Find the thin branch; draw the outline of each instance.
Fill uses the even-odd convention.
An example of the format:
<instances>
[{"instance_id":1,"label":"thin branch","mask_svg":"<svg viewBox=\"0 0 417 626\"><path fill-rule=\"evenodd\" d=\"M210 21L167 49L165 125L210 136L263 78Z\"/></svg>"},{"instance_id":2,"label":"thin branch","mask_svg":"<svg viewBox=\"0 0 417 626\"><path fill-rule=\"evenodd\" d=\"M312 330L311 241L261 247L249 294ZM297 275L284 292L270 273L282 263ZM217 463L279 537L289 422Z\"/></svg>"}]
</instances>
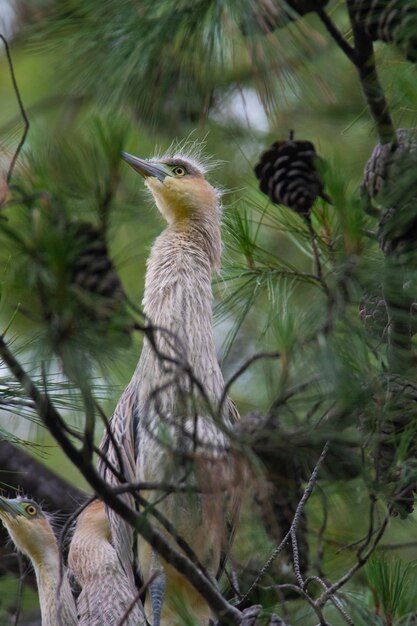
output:
<instances>
[{"instance_id":1,"label":"thin branch","mask_svg":"<svg viewBox=\"0 0 417 626\"><path fill-rule=\"evenodd\" d=\"M145 516L149 512L170 535L174 539L178 546L188 558L204 575L210 582L212 580L206 569L200 561L194 551L186 540L180 535L178 533L174 525L156 508L157 504L170 494L165 493L161 499L151 503L141 496L137 492L133 494L135 499L142 507L141 516Z\"/></svg>"},{"instance_id":2,"label":"thin branch","mask_svg":"<svg viewBox=\"0 0 417 626\"><path fill-rule=\"evenodd\" d=\"M399 549L416 548L417 546L417 541L408 541L410 542L406 542L395 544L381 544L376 548L379 550L395 550Z\"/></svg>"},{"instance_id":3,"label":"thin branch","mask_svg":"<svg viewBox=\"0 0 417 626\"><path fill-rule=\"evenodd\" d=\"M310 219L307 220L307 222L310 239L313 255L315 263L315 271L317 275L317 279L321 285L328 298L330 298L330 294L328 286L326 282L323 277L322 264L321 265L320 253L317 246L317 235L311 223Z\"/></svg>"},{"instance_id":4,"label":"thin branch","mask_svg":"<svg viewBox=\"0 0 417 626\"><path fill-rule=\"evenodd\" d=\"M115 452L120 474L121 475L117 477L122 481L126 482L124 462L119 446L116 440L108 418L106 414L99 403L95 402L95 407L104 425L106 434ZM99 455L101 459L106 465L107 468L115 475L116 470L108 460L100 446Z\"/></svg>"},{"instance_id":5,"label":"thin branch","mask_svg":"<svg viewBox=\"0 0 417 626\"><path fill-rule=\"evenodd\" d=\"M297 538L297 527L292 527L290 531L291 544L292 548L293 558L293 567L295 576L298 583L301 589L304 589L305 584L302 575L300 567L299 558L299 554Z\"/></svg>"},{"instance_id":6,"label":"thin branch","mask_svg":"<svg viewBox=\"0 0 417 626\"><path fill-rule=\"evenodd\" d=\"M359 557L357 561L348 572L332 585L318 598L317 603L318 605L323 606L330 598L336 592L351 579L356 572L365 564L376 548L383 535L389 520L389 515L386 515L376 534L374 541L365 555Z\"/></svg>"},{"instance_id":7,"label":"thin branch","mask_svg":"<svg viewBox=\"0 0 417 626\"><path fill-rule=\"evenodd\" d=\"M355 51L353 47L346 41L330 17L323 8L320 7L316 9L316 13L331 36L339 47L351 61L353 63L355 63Z\"/></svg>"},{"instance_id":8,"label":"thin branch","mask_svg":"<svg viewBox=\"0 0 417 626\"><path fill-rule=\"evenodd\" d=\"M345 621L347 622L349 626L355 626L352 620L345 610L340 600L336 596L331 596L329 599L335 607L340 613ZM329 586L321 577L317 576L310 576L305 582L305 590L308 584L313 581L319 583L324 590L327 590Z\"/></svg>"},{"instance_id":9,"label":"thin branch","mask_svg":"<svg viewBox=\"0 0 417 626\"><path fill-rule=\"evenodd\" d=\"M316 568L319 576L322 577L323 575L322 566L323 552L323 540L325 531L326 531L328 519L328 514L327 499L326 495L322 489L318 489L321 495L322 501L323 518L317 535L316 556L314 565Z\"/></svg>"},{"instance_id":10,"label":"thin branch","mask_svg":"<svg viewBox=\"0 0 417 626\"><path fill-rule=\"evenodd\" d=\"M173 548L164 536L152 526L145 516L139 514L118 497L109 491L108 487L91 463L86 463L82 454L63 433L62 423L63 419L50 400L47 394L41 393L4 342L4 338L0 336L0 355L10 370L21 384L29 397L33 400L38 414L51 434L71 461L76 465L99 497L138 532L161 556L184 576L202 596L215 614L229 622L231 626L241 624L241 612L226 601L215 585L211 583L203 573L185 556Z\"/></svg>"},{"instance_id":11,"label":"thin branch","mask_svg":"<svg viewBox=\"0 0 417 626\"><path fill-rule=\"evenodd\" d=\"M223 407L225 401L230 388L243 373L255 362L262 359L279 359L281 356L279 352L261 352L252 356L246 360L230 378L225 385L219 404L219 414L221 414Z\"/></svg>"},{"instance_id":12,"label":"thin branch","mask_svg":"<svg viewBox=\"0 0 417 626\"><path fill-rule=\"evenodd\" d=\"M133 610L135 606L140 600L142 596L146 591L151 583L161 574L157 571L151 575L148 579L141 587L138 591L135 597L131 603L127 608L121 620L116 626L122 626L127 623L129 616Z\"/></svg>"},{"instance_id":13,"label":"thin branch","mask_svg":"<svg viewBox=\"0 0 417 626\"><path fill-rule=\"evenodd\" d=\"M29 129L29 121L27 117L15 76L14 67L8 43L4 36L0 33L0 38L3 42L5 48L7 61L8 63L13 86L19 106L21 115L24 122L24 127L22 135L11 161L7 175L7 183L11 183L10 182L17 159L26 139Z\"/></svg>"},{"instance_id":14,"label":"thin branch","mask_svg":"<svg viewBox=\"0 0 417 626\"><path fill-rule=\"evenodd\" d=\"M297 507L292 523L288 532L278 546L274 549L269 558L261 569L250 587L239 603L238 607L244 606L246 601L250 596L252 592L258 584L273 562L282 551L290 538L294 529L295 531L299 524L304 507L312 492L316 483L320 467L325 459L327 455L330 443L327 441L324 446L319 458L314 468L302 497Z\"/></svg>"},{"instance_id":15,"label":"thin branch","mask_svg":"<svg viewBox=\"0 0 417 626\"><path fill-rule=\"evenodd\" d=\"M62 585L64 581L65 570L64 555L64 547L67 536L74 522L78 517L96 498L95 496L91 496L83 503L68 517L58 536L59 554L59 571L58 592L60 592Z\"/></svg>"},{"instance_id":16,"label":"thin branch","mask_svg":"<svg viewBox=\"0 0 417 626\"><path fill-rule=\"evenodd\" d=\"M356 0L347 0L347 6L351 22L355 46L355 53L354 62L357 69L362 88L368 107L370 113L375 123L379 138L381 143L389 143L395 141L395 128L389 110L388 104L385 98L384 91L380 83L376 68L372 40L361 25L355 19L355 8Z\"/></svg>"},{"instance_id":17,"label":"thin branch","mask_svg":"<svg viewBox=\"0 0 417 626\"><path fill-rule=\"evenodd\" d=\"M320 626L331 626L325 619L322 612L321 607L317 606L313 599L303 589L296 585L289 583L282 584L276 585L272 588L277 591L289 590L295 592L306 600L310 605L315 612L320 621Z\"/></svg>"},{"instance_id":18,"label":"thin branch","mask_svg":"<svg viewBox=\"0 0 417 626\"><path fill-rule=\"evenodd\" d=\"M206 488L194 485L146 481L141 482L130 482L117 487L111 488L112 493L116 494L131 493L138 491L148 491L150 490L163 491L169 494L174 493L217 493L220 491L226 491L226 487L222 489L214 486L209 488Z\"/></svg>"},{"instance_id":19,"label":"thin branch","mask_svg":"<svg viewBox=\"0 0 417 626\"><path fill-rule=\"evenodd\" d=\"M355 19L355 8L356 0L346 0L351 23L354 42L354 49L348 44L324 9L320 8L315 11L325 27L335 42L357 69L362 88L370 114L375 122L377 130L381 143L387 143L395 141L395 128L389 112L389 108L376 70L372 39L364 29Z\"/></svg>"},{"instance_id":20,"label":"thin branch","mask_svg":"<svg viewBox=\"0 0 417 626\"><path fill-rule=\"evenodd\" d=\"M301 393L311 385L315 383L319 383L320 379L319 375L315 374L314 375L298 384L282 392L274 401L269 409L266 422L272 418L276 416L277 412L280 407L285 405L289 400L299 393Z\"/></svg>"}]
</instances>

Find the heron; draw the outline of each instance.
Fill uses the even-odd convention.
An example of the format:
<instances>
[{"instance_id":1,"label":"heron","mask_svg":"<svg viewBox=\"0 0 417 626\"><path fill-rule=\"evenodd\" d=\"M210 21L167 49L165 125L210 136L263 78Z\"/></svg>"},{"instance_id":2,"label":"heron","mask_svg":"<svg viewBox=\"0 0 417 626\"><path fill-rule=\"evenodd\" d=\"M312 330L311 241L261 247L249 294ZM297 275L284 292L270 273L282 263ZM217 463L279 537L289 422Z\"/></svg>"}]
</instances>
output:
<instances>
[{"instance_id":1,"label":"heron","mask_svg":"<svg viewBox=\"0 0 417 626\"><path fill-rule=\"evenodd\" d=\"M238 414L232 401L224 395L224 380L216 355L212 323L212 276L220 267L221 248L221 194L207 180L205 166L190 155L177 154L145 160L123 152L121 157L143 178L157 208L166 222L166 227L153 244L147 263L143 304L143 310L149 325L135 372L116 408L110 423L113 441L105 433L102 443L102 450L128 481L185 483L202 489L187 493L166 493L156 490L141 493L149 504L141 509L145 514L156 508L188 544L213 581L219 571L223 555L229 548L237 521L241 494L241 481L236 460L230 449L228 431ZM149 587L150 605L154 626L178 626L185 623L180 613L185 611L188 622L202 626L208 624L211 613L205 602L186 579L166 563L145 541L138 539L137 559L141 577L145 582L158 574ZM109 509L108 513L116 546L123 562L134 559L132 530ZM101 461L99 469L109 483L118 483L113 471ZM157 526L178 549L174 538L162 527ZM116 456L115 443L120 450Z\"/></svg>"},{"instance_id":2,"label":"heron","mask_svg":"<svg viewBox=\"0 0 417 626\"><path fill-rule=\"evenodd\" d=\"M0 497L0 517L16 547L30 559L35 571L39 595L42 622L42 626L74 626L78 624L76 607L66 568L61 569L61 561L58 543L47 516L36 502L30 499L20 497L13 499Z\"/></svg>"},{"instance_id":3,"label":"heron","mask_svg":"<svg viewBox=\"0 0 417 626\"><path fill-rule=\"evenodd\" d=\"M70 546L68 557L68 564L70 569L81 588L77 603L79 626L117 626L123 621L124 626L145 626L146 622L137 589L126 574L111 541L111 533L103 502L95 500L84 509L78 517Z\"/></svg>"}]
</instances>

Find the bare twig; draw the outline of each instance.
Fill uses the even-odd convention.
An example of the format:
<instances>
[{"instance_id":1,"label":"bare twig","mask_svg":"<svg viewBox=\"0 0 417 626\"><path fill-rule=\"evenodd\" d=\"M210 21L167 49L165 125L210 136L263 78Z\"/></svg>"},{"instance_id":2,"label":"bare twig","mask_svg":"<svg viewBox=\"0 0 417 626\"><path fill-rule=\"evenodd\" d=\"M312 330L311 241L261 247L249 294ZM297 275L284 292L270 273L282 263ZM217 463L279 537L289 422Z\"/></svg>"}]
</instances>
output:
<instances>
[{"instance_id":1,"label":"bare twig","mask_svg":"<svg viewBox=\"0 0 417 626\"><path fill-rule=\"evenodd\" d=\"M332 38L357 69L363 92L371 115L375 123L381 143L387 143L395 140L395 130L382 87L380 83L376 69L373 48L372 39L365 31L361 24L356 22L354 10L355 0L347 0L347 6L350 17L355 47L351 47L341 34L325 10L319 7L316 12Z\"/></svg>"},{"instance_id":2,"label":"bare twig","mask_svg":"<svg viewBox=\"0 0 417 626\"><path fill-rule=\"evenodd\" d=\"M345 574L336 582L332 585L320 596L316 602L319 606L323 606L330 598L333 595L352 578L355 573L365 564L376 548L379 542L382 537L389 520L389 515L386 515L377 532L375 538L367 552L363 555L359 556L357 562L351 567L349 571Z\"/></svg>"},{"instance_id":3,"label":"bare twig","mask_svg":"<svg viewBox=\"0 0 417 626\"><path fill-rule=\"evenodd\" d=\"M29 397L33 400L37 411L43 422L64 452L79 469L100 498L137 531L165 560L176 568L194 587L202 596L215 614L236 626L241 622L241 612L226 601L215 585L185 556L173 548L163 535L154 528L144 516L140 515L117 496L112 493L91 463L86 463L85 458L64 433L62 418L47 395L40 392L31 379L10 351L4 339L0 336L0 355L10 370L21 384Z\"/></svg>"},{"instance_id":4,"label":"bare twig","mask_svg":"<svg viewBox=\"0 0 417 626\"><path fill-rule=\"evenodd\" d=\"M146 580L138 591L135 597L125 612L121 620L117 626L122 626L127 623L129 616L133 610L135 606L140 600L142 596L146 591L151 583L161 574L156 571Z\"/></svg>"},{"instance_id":5,"label":"bare twig","mask_svg":"<svg viewBox=\"0 0 417 626\"><path fill-rule=\"evenodd\" d=\"M359 77L364 95L368 106L369 111L376 125L376 127L381 143L387 143L395 141L395 128L389 110L388 104L385 97L384 91L380 83L376 68L372 40L365 31L362 25L356 22L354 10L355 6L355 0L347 0L347 5L350 17L355 46L354 63L358 71Z\"/></svg>"},{"instance_id":6,"label":"bare twig","mask_svg":"<svg viewBox=\"0 0 417 626\"><path fill-rule=\"evenodd\" d=\"M331 36L340 48L353 63L355 63L355 51L344 38L330 17L324 9L320 7L316 9L316 12L325 27Z\"/></svg>"},{"instance_id":7,"label":"bare twig","mask_svg":"<svg viewBox=\"0 0 417 626\"><path fill-rule=\"evenodd\" d=\"M114 436L113 430L112 430L109 419L98 402L96 402L95 407L104 425L107 436L115 452L119 470L120 474L120 478L123 482L126 480L124 463L122 455L119 447ZM102 456L100 455L100 457L105 464L108 460L105 454ZM107 464L107 467L112 471L117 472L116 468L111 469L111 464ZM103 451L100 448L100 453Z\"/></svg>"},{"instance_id":8,"label":"bare twig","mask_svg":"<svg viewBox=\"0 0 417 626\"><path fill-rule=\"evenodd\" d=\"M244 606L246 601L249 597L264 575L269 569L273 562L282 551L299 524L304 507L312 492L318 477L319 470L323 462L327 455L329 447L329 442L326 442L318 460L314 468L302 497L297 507L290 529L278 546L274 549L269 558L259 572L249 589L240 601L238 605L240 607Z\"/></svg>"},{"instance_id":9,"label":"bare twig","mask_svg":"<svg viewBox=\"0 0 417 626\"><path fill-rule=\"evenodd\" d=\"M138 491L148 491L153 490L165 492L169 494L174 493L217 493L223 489L214 486L206 487L202 487L190 484L155 482L146 481L138 482L129 482L116 487L111 488L111 490L114 494L131 493Z\"/></svg>"},{"instance_id":10,"label":"bare twig","mask_svg":"<svg viewBox=\"0 0 417 626\"><path fill-rule=\"evenodd\" d=\"M264 359L279 359L281 355L279 352L260 352L248 358L237 370L230 378L225 385L219 404L219 414L222 414L223 405L226 399L228 393L231 387L237 379L241 377L244 372L254 363L259 360Z\"/></svg>"},{"instance_id":11,"label":"bare twig","mask_svg":"<svg viewBox=\"0 0 417 626\"><path fill-rule=\"evenodd\" d=\"M323 518L317 536L316 558L314 564L317 570L319 577L323 576L322 566L323 550L323 539L327 526L328 517L327 498L325 493L321 490L320 490L323 506L322 508L323 512Z\"/></svg>"},{"instance_id":12,"label":"bare twig","mask_svg":"<svg viewBox=\"0 0 417 626\"><path fill-rule=\"evenodd\" d=\"M24 129L20 140L11 161L7 175L7 183L11 183L10 182L17 159L26 139L29 129L29 121L27 117L15 76L14 68L10 50L8 43L5 37L0 34L0 38L4 45L11 78L13 86L24 123Z\"/></svg>"},{"instance_id":13,"label":"bare twig","mask_svg":"<svg viewBox=\"0 0 417 626\"><path fill-rule=\"evenodd\" d=\"M295 592L307 601L315 612L318 617L320 621L320 626L331 626L325 619L321 607L317 606L315 602L305 590L296 585L288 583L283 583L285 584L275 585L274 588L276 591L281 590L279 591L289 590Z\"/></svg>"}]
</instances>

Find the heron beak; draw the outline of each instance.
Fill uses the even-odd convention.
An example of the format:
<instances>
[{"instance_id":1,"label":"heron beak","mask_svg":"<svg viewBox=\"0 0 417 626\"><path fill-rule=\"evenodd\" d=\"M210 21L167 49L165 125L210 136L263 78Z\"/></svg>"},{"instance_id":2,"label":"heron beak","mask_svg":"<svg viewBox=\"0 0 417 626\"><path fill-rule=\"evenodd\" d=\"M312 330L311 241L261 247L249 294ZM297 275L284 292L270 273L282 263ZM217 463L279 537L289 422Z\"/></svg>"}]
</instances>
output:
<instances>
[{"instance_id":1,"label":"heron beak","mask_svg":"<svg viewBox=\"0 0 417 626\"><path fill-rule=\"evenodd\" d=\"M10 514L14 517L15 517L21 513L19 508L15 500L6 498L0 496L0 516L2 512L9 514Z\"/></svg>"},{"instance_id":2,"label":"heron beak","mask_svg":"<svg viewBox=\"0 0 417 626\"><path fill-rule=\"evenodd\" d=\"M155 177L162 182L166 176L170 176L172 174L168 167L162 164L144 160L129 154L130 153L122 152L121 155L122 159L126 161L134 170L141 174L144 178L151 177Z\"/></svg>"}]
</instances>

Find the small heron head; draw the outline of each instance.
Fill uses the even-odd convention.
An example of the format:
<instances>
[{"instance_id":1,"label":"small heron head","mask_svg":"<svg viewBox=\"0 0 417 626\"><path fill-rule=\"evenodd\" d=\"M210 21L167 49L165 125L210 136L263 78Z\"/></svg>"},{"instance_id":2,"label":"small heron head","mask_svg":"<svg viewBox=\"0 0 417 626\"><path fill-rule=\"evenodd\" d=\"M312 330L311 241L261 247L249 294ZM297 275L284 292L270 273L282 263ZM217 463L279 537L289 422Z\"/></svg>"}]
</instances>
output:
<instances>
[{"instance_id":1,"label":"small heron head","mask_svg":"<svg viewBox=\"0 0 417 626\"><path fill-rule=\"evenodd\" d=\"M151 192L161 213L169 223L180 222L187 218L219 219L219 192L205 179L203 168L194 161L182 156L166 157L159 160L155 159L144 160L123 152L122 157L128 164L145 178L145 183Z\"/></svg>"},{"instance_id":2,"label":"small heron head","mask_svg":"<svg viewBox=\"0 0 417 626\"><path fill-rule=\"evenodd\" d=\"M0 518L4 525L7 529L16 547L36 562L41 563L49 547L53 546L56 540L47 518L37 503L30 499L18 497L20 498L11 499L0 496Z\"/></svg>"}]
</instances>

